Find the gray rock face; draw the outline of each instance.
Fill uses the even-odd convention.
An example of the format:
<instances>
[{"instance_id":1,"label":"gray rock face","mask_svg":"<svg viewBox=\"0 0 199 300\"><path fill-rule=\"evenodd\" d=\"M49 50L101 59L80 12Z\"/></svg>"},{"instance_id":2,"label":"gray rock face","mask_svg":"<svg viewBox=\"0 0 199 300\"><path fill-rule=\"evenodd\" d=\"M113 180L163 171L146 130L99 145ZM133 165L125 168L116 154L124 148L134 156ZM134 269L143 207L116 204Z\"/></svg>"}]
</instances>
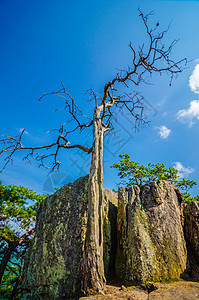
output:
<instances>
[{"instance_id":1,"label":"gray rock face","mask_svg":"<svg viewBox=\"0 0 199 300\"><path fill-rule=\"evenodd\" d=\"M118 277L128 281L140 282L155 281L170 279L177 279L184 270L186 265L186 249L182 227L184 221L182 206L183 198L181 193L170 183L163 180L158 183L152 183L144 186L141 190L136 186L129 188L119 188L119 203L117 199L117 194L105 188L104 193L105 202L103 211L104 218L104 263L106 276L116 269ZM35 236L33 245L26 255L23 276L23 299L78 299L81 293L81 282L82 278L81 267L87 226L88 212L88 175L64 186L42 202L38 211Z\"/></svg>"},{"instance_id":2,"label":"gray rock face","mask_svg":"<svg viewBox=\"0 0 199 300\"><path fill-rule=\"evenodd\" d=\"M87 229L88 207L88 176L80 178L74 182L64 186L58 191L44 200L39 207L37 217L35 237L31 248L26 255L23 276L23 299L73 299L81 294L81 265L83 253L85 237ZM112 250L112 232L113 223L116 225L117 215L117 194L105 188L104 193L105 197L104 216L104 263L107 276L108 274L109 266L113 259ZM116 234L116 226L115 227L115 236Z\"/></svg>"},{"instance_id":3,"label":"gray rock face","mask_svg":"<svg viewBox=\"0 0 199 300\"><path fill-rule=\"evenodd\" d=\"M64 186L58 191L44 200L41 204L38 212L36 226L36 231L33 245L26 256L23 277L23 283L24 295L23 299L64 299L68 297L74 297L80 294L81 282L81 263L84 243L87 225L87 196L88 176L86 176Z\"/></svg>"},{"instance_id":4,"label":"gray rock face","mask_svg":"<svg viewBox=\"0 0 199 300\"><path fill-rule=\"evenodd\" d=\"M184 233L187 246L188 258L188 270L191 276L194 279L199 281L199 206L197 202L191 201L186 204L184 208Z\"/></svg>"},{"instance_id":5,"label":"gray rock face","mask_svg":"<svg viewBox=\"0 0 199 300\"><path fill-rule=\"evenodd\" d=\"M120 187L118 195L118 217L117 221L118 227L118 244L116 264L116 268L117 276L128 281L139 282L156 281L160 281L168 279L176 279L180 277L181 273L185 270L187 257L186 248L182 226L183 219L182 202L182 194L170 182L162 181L157 182L153 182L144 186L140 190L138 186L128 188Z\"/></svg>"}]
</instances>

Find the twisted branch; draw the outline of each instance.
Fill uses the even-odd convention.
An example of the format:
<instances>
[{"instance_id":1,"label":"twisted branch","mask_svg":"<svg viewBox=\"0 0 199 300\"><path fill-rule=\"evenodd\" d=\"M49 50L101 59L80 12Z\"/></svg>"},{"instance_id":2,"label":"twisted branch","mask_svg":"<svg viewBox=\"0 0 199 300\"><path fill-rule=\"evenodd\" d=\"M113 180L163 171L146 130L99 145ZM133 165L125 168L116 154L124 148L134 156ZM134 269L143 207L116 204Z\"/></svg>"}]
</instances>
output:
<instances>
[{"instance_id":1,"label":"twisted branch","mask_svg":"<svg viewBox=\"0 0 199 300\"><path fill-rule=\"evenodd\" d=\"M27 147L22 144L22 139L25 129L23 129L20 135L14 137L5 135L0 141L4 148L0 151L0 155L8 153L5 162L4 168L8 163L13 161L13 157L16 152L22 150L30 151L24 158L29 162L33 159L39 162L39 166L42 166L53 171L59 169L60 164L58 157L61 148L68 149L77 148L89 154L93 150L92 146L89 148L79 144L70 145L67 135L74 134L79 129L80 133L85 129L92 128L96 111L106 134L114 129L114 124L117 120L118 110L123 109L131 115L132 120L135 124L135 128L139 128L148 123L145 118L144 111L144 98L140 92L131 89L131 86L137 87L142 83L149 84L148 77L155 73L160 74L164 72L170 75L170 86L172 81L183 69L183 64L186 65L187 61L185 58L176 62L169 57L178 40L174 40L167 49L162 42L165 35L169 30L170 24L166 30L159 32L159 22L156 23L155 27L150 29L148 23L148 19L153 15L153 11L145 16L139 8L139 14L143 22L147 34L148 42L138 47L138 51L130 42L129 47L132 54L132 64L125 70L120 70L113 79L107 82L104 86L102 95L92 89L88 90L89 100L94 102L95 106L92 119L82 113L75 100L65 88L63 83L61 83L61 89L55 92L46 93L39 98L40 101L51 95L56 96L64 100L65 105L61 110L67 111L67 119L65 123L61 124L59 128L50 130L48 132L54 131L58 133L55 142L49 144L36 147ZM130 92L119 91L120 86L130 90ZM45 154L37 151L47 150L51 153ZM52 164L48 167L48 159L52 159Z\"/></svg>"}]
</instances>

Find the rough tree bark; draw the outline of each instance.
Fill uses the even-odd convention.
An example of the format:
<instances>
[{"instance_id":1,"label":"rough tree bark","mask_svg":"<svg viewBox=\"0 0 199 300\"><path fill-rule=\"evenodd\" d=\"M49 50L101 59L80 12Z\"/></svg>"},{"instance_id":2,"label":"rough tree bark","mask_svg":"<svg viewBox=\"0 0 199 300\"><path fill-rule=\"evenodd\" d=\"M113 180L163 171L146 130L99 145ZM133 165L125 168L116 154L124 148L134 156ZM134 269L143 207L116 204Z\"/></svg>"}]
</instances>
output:
<instances>
[{"instance_id":1,"label":"rough tree bark","mask_svg":"<svg viewBox=\"0 0 199 300\"><path fill-rule=\"evenodd\" d=\"M82 291L94 290L102 293L104 289L105 281L104 271L103 256L103 207L104 203L103 190L103 141L104 129L102 125L102 121L100 117L101 109L97 107L94 112L93 125L93 145L89 178L88 203L88 215L87 232L85 242L84 253L82 267Z\"/></svg>"}]
</instances>

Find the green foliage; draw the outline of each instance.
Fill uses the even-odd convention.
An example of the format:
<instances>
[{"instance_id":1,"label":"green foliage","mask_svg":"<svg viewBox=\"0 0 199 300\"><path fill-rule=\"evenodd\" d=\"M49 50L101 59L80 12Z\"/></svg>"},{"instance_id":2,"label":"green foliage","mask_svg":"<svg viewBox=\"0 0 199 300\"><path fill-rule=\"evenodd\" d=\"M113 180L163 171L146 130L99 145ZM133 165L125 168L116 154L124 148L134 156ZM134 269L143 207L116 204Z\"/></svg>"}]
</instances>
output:
<instances>
[{"instance_id":1,"label":"green foliage","mask_svg":"<svg viewBox=\"0 0 199 300\"><path fill-rule=\"evenodd\" d=\"M181 189L185 197L185 201L189 201L192 200L197 201L199 200L199 196L193 197L192 198L188 192L193 186L197 184L194 180L187 180L184 178L180 180L178 174L178 170L172 167L166 168L163 163L158 163L154 164L150 163L146 166L130 160L130 155L126 154L119 154L120 162L112 164L110 167L118 169L118 176L123 179L122 183L128 186L136 185L141 186L152 181L165 180L169 181L176 185L177 187Z\"/></svg>"},{"instance_id":2,"label":"green foliage","mask_svg":"<svg viewBox=\"0 0 199 300\"><path fill-rule=\"evenodd\" d=\"M38 195L33 191L25 187L12 185L6 186L0 182L0 264L7 250L12 244L14 242L18 240L20 236L27 232L30 228L34 226L35 219L36 215L36 210L39 204L47 195ZM14 250L6 267L2 280L0 290L0 294L3 299L10 299L10 298L15 288L16 290L15 299L20 299L20 288L21 274L23 263L23 258L31 243L32 237L31 235L30 237L24 240L23 243Z\"/></svg>"},{"instance_id":3,"label":"green foliage","mask_svg":"<svg viewBox=\"0 0 199 300\"><path fill-rule=\"evenodd\" d=\"M0 183L0 215L2 219L1 224L4 228L0 227L1 231L1 235L3 234L7 239L14 240L18 239L18 232L12 228L9 222L11 221L16 221L20 224L20 228L25 230L29 228L31 222L35 221L36 209L38 205L47 195L38 195L33 191L27 188L20 186L16 186L12 185L6 186ZM30 205L31 201L33 203Z\"/></svg>"},{"instance_id":4,"label":"green foliage","mask_svg":"<svg viewBox=\"0 0 199 300\"><path fill-rule=\"evenodd\" d=\"M21 284L21 278L22 264L20 260L16 260L15 258L15 262L11 263L8 264L4 273L4 274L0 288L0 291L1 299L11 299L11 296L13 292L13 289L16 288L16 291L14 299L21 299L21 294L20 290Z\"/></svg>"},{"instance_id":5,"label":"green foliage","mask_svg":"<svg viewBox=\"0 0 199 300\"><path fill-rule=\"evenodd\" d=\"M189 194L188 193L184 193L184 200L185 202L192 201L198 201L199 203L199 195L197 195L194 197L193 197Z\"/></svg>"}]
</instances>

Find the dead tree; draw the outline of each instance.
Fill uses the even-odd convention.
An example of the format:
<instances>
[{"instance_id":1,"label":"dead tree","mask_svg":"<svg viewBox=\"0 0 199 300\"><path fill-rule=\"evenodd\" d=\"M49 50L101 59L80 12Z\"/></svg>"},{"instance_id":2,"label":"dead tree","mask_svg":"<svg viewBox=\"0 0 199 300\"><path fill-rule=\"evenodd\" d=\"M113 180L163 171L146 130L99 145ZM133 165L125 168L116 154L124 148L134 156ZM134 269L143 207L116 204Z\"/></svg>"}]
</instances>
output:
<instances>
[{"instance_id":1,"label":"dead tree","mask_svg":"<svg viewBox=\"0 0 199 300\"><path fill-rule=\"evenodd\" d=\"M132 61L130 66L125 70L118 72L114 78L105 84L101 94L93 90L88 91L90 98L94 101L95 105L92 118L85 116L77 105L75 99L68 93L63 84L61 90L43 95L40 100L49 95L54 95L63 99L65 103L65 108L71 117L70 122L70 131L67 126L68 122L61 125L57 130L57 137L55 141L50 144L36 147L23 146L22 140L25 128L18 137L5 136L0 140L2 147L0 155L8 153L5 159L5 165L11 162L15 153L21 150L28 152L24 158L28 160L34 158L42 166L49 168L53 171L59 169L60 163L58 158L61 150L64 149L78 148L91 155L91 161L89 181L88 220L87 233L84 248L84 256L82 266L82 290L86 291L92 289L99 292L103 292L105 282L103 260L103 204L104 200L103 193L103 146L104 136L114 129L114 122L116 119L117 110L122 108L128 112L132 118L132 123L139 127L146 123L144 116L144 107L143 96L134 90L132 90L142 83L147 83L152 74L157 73L161 74L166 72L170 77L170 85L173 78L177 76L183 69L186 64L186 58L176 62L170 58L172 50L178 40L174 40L167 49L163 43L164 37L168 30L159 32L159 23L156 23L154 27L150 29L148 22L149 18L152 14L144 15L139 9L139 13L144 25L147 35L147 41L141 46L136 49L130 42L129 46L132 56ZM69 135L79 130L89 129L92 128L93 136L93 141L90 148L80 144L70 144ZM45 163L51 158L53 163L50 166ZM121 87L126 89L129 92L121 92ZM41 150L48 150L48 154L44 152Z\"/></svg>"}]
</instances>

